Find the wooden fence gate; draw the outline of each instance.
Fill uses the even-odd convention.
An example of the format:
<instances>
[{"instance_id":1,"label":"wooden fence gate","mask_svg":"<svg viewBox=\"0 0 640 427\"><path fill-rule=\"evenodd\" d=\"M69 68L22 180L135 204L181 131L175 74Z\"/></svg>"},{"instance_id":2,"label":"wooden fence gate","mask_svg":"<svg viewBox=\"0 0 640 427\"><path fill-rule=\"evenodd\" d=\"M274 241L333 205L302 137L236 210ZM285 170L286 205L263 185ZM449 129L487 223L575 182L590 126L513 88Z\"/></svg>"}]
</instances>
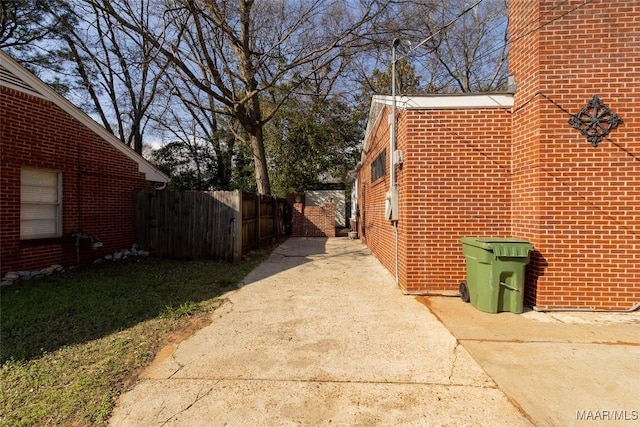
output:
<instances>
[{"instance_id":1,"label":"wooden fence gate","mask_svg":"<svg viewBox=\"0 0 640 427\"><path fill-rule=\"evenodd\" d=\"M283 236L286 222L291 219L290 210L285 199L247 193L240 190L203 192L193 191L144 190L135 191L136 221L137 240L140 246L153 252L156 256L181 259L217 259L235 261L245 254Z\"/></svg>"}]
</instances>

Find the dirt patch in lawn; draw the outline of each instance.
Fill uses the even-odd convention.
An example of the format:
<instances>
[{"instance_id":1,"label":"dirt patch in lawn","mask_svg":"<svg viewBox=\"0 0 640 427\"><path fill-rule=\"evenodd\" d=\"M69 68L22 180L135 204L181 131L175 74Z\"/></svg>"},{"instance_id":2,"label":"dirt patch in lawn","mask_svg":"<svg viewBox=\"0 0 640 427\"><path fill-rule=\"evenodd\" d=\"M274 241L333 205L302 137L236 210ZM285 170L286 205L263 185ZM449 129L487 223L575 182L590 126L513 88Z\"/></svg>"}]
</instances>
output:
<instances>
[{"instance_id":1,"label":"dirt patch in lawn","mask_svg":"<svg viewBox=\"0 0 640 427\"><path fill-rule=\"evenodd\" d=\"M219 298L213 303L211 308L205 312L200 313L187 317L173 332L168 338L167 342L156 354L152 362L144 368L132 373L125 381L125 387L128 389L135 384L140 377L144 377L146 372L150 372L159 365L167 358L171 356L177 348L181 342L190 337L199 330L209 325L213 322L213 318L212 313L222 306L227 299Z\"/></svg>"}]
</instances>

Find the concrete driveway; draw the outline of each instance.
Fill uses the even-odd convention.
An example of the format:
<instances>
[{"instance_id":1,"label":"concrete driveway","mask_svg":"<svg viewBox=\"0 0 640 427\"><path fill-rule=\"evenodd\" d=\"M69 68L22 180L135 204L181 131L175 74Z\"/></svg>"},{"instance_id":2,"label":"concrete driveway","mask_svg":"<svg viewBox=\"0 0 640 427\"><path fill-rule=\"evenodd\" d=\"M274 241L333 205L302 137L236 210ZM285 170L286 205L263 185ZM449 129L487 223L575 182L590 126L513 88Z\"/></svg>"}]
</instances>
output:
<instances>
[{"instance_id":1,"label":"concrete driveway","mask_svg":"<svg viewBox=\"0 0 640 427\"><path fill-rule=\"evenodd\" d=\"M374 426L530 426L530 422L423 303L401 293L392 277L360 242L343 238L291 238L276 249L269 259L247 276L241 288L226 295L227 302L213 314L213 322L180 344L173 352L146 372L132 390L122 396L110 420L111 426Z\"/></svg>"}]
</instances>

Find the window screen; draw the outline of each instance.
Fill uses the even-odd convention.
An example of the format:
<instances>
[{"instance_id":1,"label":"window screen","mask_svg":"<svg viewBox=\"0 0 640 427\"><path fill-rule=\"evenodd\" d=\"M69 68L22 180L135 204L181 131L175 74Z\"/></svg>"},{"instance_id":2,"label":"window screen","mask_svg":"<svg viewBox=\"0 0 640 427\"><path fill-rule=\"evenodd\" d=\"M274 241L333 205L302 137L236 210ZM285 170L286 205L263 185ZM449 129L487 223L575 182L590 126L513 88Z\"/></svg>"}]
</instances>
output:
<instances>
[{"instance_id":1,"label":"window screen","mask_svg":"<svg viewBox=\"0 0 640 427\"><path fill-rule=\"evenodd\" d=\"M384 149L371 164L371 183L382 177L386 175L386 149Z\"/></svg>"},{"instance_id":2,"label":"window screen","mask_svg":"<svg viewBox=\"0 0 640 427\"><path fill-rule=\"evenodd\" d=\"M21 172L21 239L28 239L61 236L61 174L56 171L23 168Z\"/></svg>"}]
</instances>

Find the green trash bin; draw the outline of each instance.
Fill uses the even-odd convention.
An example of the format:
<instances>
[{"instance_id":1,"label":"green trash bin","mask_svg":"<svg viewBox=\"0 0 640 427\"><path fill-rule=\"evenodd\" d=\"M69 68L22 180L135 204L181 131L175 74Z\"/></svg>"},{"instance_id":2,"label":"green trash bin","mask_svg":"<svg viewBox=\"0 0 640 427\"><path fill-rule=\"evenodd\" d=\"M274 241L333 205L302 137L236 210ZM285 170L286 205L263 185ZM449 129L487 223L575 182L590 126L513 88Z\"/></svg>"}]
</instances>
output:
<instances>
[{"instance_id":1,"label":"green trash bin","mask_svg":"<svg viewBox=\"0 0 640 427\"><path fill-rule=\"evenodd\" d=\"M462 237L462 248L466 261L466 283L461 283L460 292L462 299L470 303L475 307L484 312L495 313L505 311L516 313L522 313L523 309L525 274L525 269L530 259L530 251L534 248L528 241L515 238L485 237Z\"/></svg>"}]
</instances>

